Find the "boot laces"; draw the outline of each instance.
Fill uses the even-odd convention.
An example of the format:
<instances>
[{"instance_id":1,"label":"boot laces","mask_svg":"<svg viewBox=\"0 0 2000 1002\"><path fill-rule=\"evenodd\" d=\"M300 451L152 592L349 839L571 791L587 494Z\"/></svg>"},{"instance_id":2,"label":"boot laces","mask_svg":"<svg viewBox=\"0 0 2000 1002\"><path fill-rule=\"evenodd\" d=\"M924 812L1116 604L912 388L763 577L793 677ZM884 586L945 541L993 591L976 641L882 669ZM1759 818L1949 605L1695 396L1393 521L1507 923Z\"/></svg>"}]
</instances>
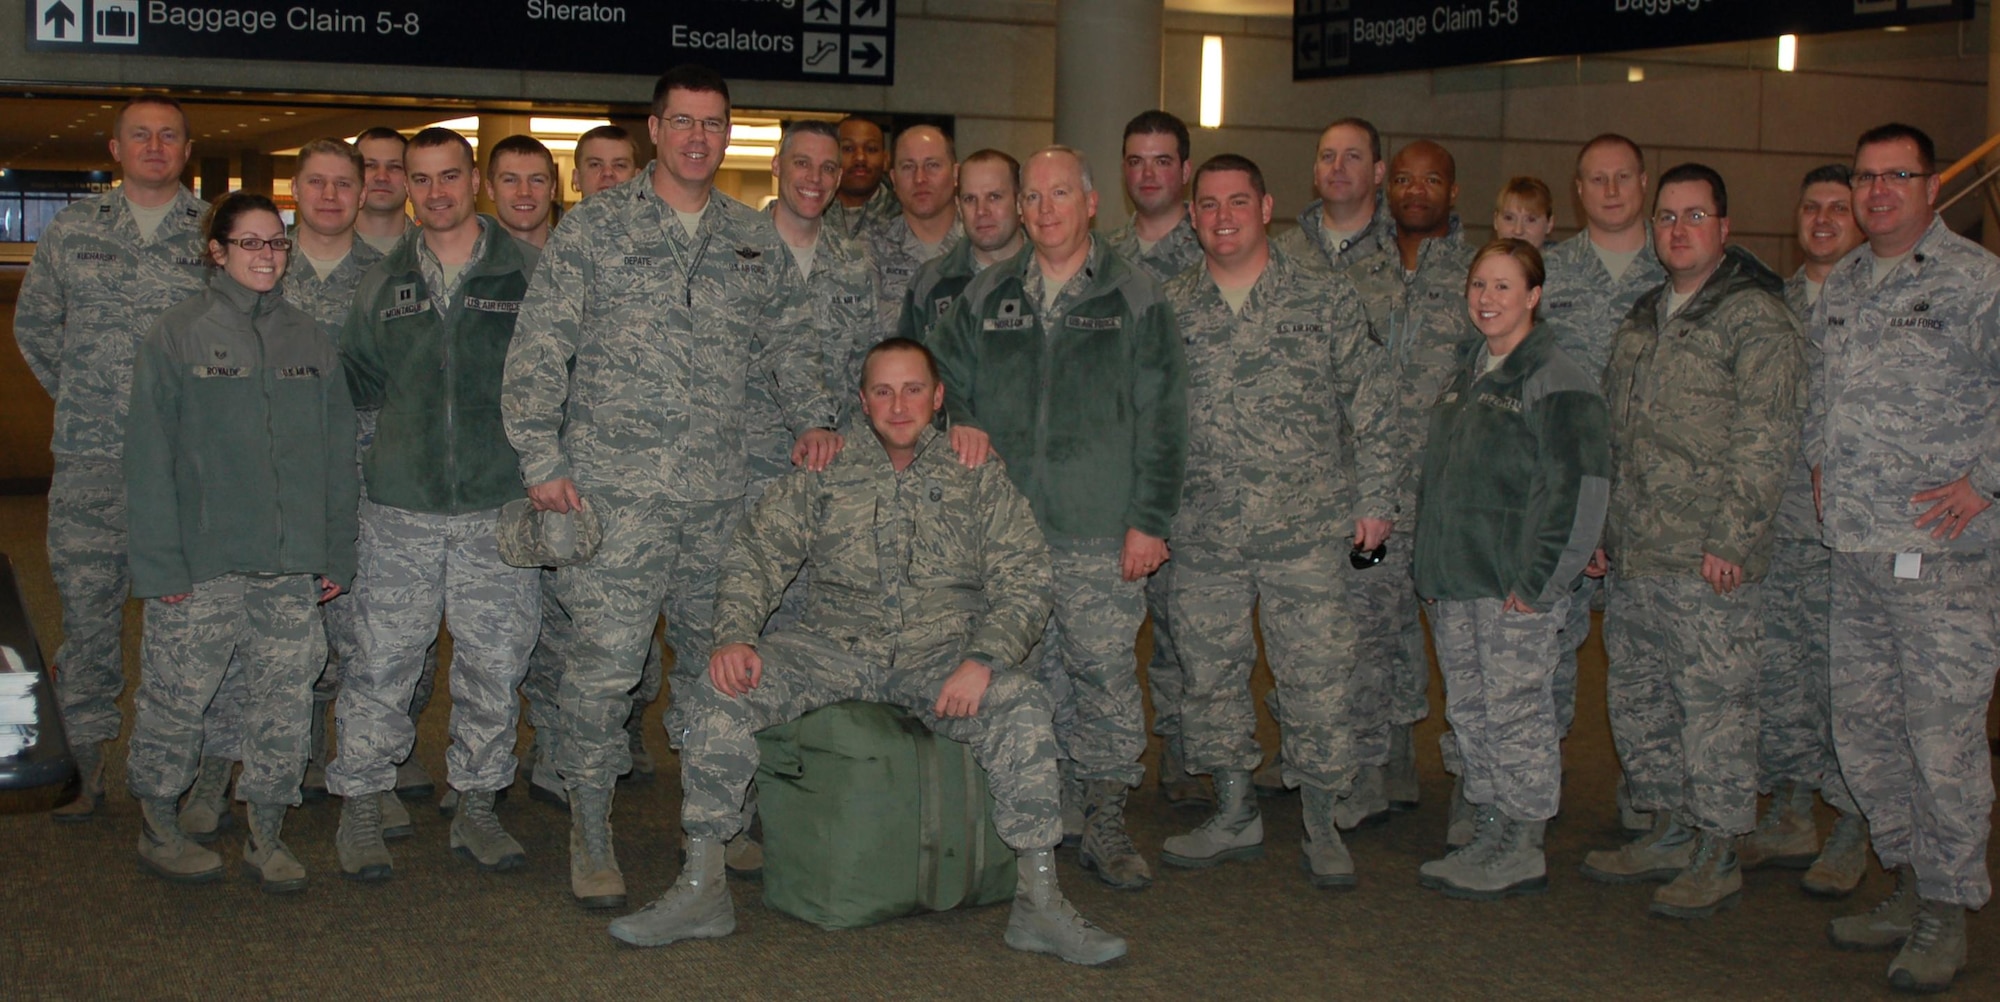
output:
<instances>
[{"instance_id":1,"label":"boot laces","mask_svg":"<svg viewBox=\"0 0 2000 1002\"><path fill-rule=\"evenodd\" d=\"M1910 937L1910 943L1917 951L1928 951L1936 947L1939 941L1944 935L1944 923L1940 917L1928 909L1923 909L1915 916Z\"/></svg>"},{"instance_id":2,"label":"boot laces","mask_svg":"<svg viewBox=\"0 0 2000 1002\"><path fill-rule=\"evenodd\" d=\"M499 822L489 794L478 800L472 799L482 795L468 794L461 801L459 809L468 827L472 828L481 838L489 840L499 840L509 837Z\"/></svg>"}]
</instances>

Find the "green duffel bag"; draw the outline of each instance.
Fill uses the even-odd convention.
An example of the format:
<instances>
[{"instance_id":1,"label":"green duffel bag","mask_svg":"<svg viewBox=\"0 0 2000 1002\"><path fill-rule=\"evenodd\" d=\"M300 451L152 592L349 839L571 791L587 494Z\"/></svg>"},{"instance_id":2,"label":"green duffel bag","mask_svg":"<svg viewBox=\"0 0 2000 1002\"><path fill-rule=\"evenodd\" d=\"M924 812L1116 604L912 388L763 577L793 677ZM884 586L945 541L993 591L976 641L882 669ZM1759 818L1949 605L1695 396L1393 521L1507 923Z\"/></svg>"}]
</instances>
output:
<instances>
[{"instance_id":1,"label":"green duffel bag","mask_svg":"<svg viewBox=\"0 0 2000 1002\"><path fill-rule=\"evenodd\" d=\"M1015 886L1015 856L993 827L987 778L967 746L934 734L906 710L886 704L850 701L829 706L758 734L761 763L757 779L765 858L762 877L765 902L775 909L827 929L863 927L900 916L1011 900Z\"/></svg>"}]
</instances>

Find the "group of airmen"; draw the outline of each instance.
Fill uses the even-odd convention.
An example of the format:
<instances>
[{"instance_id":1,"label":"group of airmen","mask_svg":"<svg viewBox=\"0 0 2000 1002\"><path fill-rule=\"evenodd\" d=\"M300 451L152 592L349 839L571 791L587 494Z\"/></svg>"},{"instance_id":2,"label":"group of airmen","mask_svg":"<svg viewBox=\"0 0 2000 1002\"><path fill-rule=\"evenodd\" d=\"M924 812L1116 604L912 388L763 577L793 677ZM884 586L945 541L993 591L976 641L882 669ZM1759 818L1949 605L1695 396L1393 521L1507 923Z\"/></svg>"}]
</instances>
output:
<instances>
[{"instance_id":1,"label":"group of airmen","mask_svg":"<svg viewBox=\"0 0 2000 1002\"><path fill-rule=\"evenodd\" d=\"M219 878L212 842L246 800L245 860L267 891L302 889L307 875L279 837L285 809L318 794L343 799L336 848L345 877L390 879L389 840L414 828L399 800L433 785L411 758L445 623L452 641L445 811L453 850L485 871L526 865L494 806L515 778L570 813L571 892L585 908L625 906L611 823L617 781L653 771L639 719L666 687L665 729L682 767L684 873L658 901L611 924L620 941L649 946L734 930L724 873L757 870L754 732L842 698L893 701L971 747L992 778L995 825L1020 859L1008 944L1092 965L1124 955L1125 942L1076 915L1054 881L1058 844L1106 885L1139 891L1155 878L1123 819L1149 737L1134 640L1151 620L1150 692L1164 798L1208 813L1161 847L1160 863L1200 868L1263 854L1259 795L1302 795L1302 864L1315 887L1357 885L1342 834L1417 806L1415 724L1427 715L1429 666L1412 545L1428 415L1500 364L1467 348L1480 340L1453 155L1424 139L1386 156L1374 125L1345 117L1319 135L1312 204L1277 238L1261 169L1233 153L1193 163L1186 125L1160 110L1133 118L1122 141L1130 222L1101 235L1092 165L1072 148L958 154L943 129L919 124L890 137L869 118L789 123L772 166L778 197L758 212L715 190L731 119L726 81L686 65L659 79L648 121L652 157L614 126L581 137L573 182L584 197L552 226L558 172L546 148L525 135L494 144L482 173L465 138L440 128L309 143L298 156L296 225L273 230L270 203L232 194L212 212L179 182L191 147L184 113L164 95L129 101L109 145L123 184L60 213L37 246L14 321L21 352L56 402L48 542L64 616L56 686L83 783L56 820L85 821L102 808L105 746L119 735L123 600L145 598L147 623L127 785L142 807L141 862L176 882ZM1452 855L1424 868L1426 887L1488 899L1547 887L1540 828L1559 811L1560 742L1574 718L1577 655L1601 606L1625 845L1589 853L1583 874L1608 883L1658 881L1654 912L1699 919L1736 903L1749 866L1801 867L1807 892L1845 897L1862 882L1871 845L1896 887L1876 908L1828 927L1842 948L1899 949L1889 977L1902 988L1946 987L1965 964L1965 910L1986 903L1991 774L1982 730L1998 652L1988 509L2000 486L2000 267L1938 219L1936 150L1920 130L1889 124L1862 135L1853 161L1808 173L1796 208L1803 267L1787 281L1732 244L1724 178L1696 163L1650 178L1638 143L1604 134L1577 153L1581 233L1544 249L1556 216L1549 185L1516 177L1499 192L1491 224L1534 288L1529 313L1591 381L1608 419L1609 473L1581 553L1541 609L1507 594L1509 613L1558 613L1522 683L1467 696L1447 665ZM1261 633L1281 747L1260 747L1249 681ZM529 762L514 759L520 693L535 735ZM1824 843L1812 818L1815 791L1839 816Z\"/></svg>"}]
</instances>

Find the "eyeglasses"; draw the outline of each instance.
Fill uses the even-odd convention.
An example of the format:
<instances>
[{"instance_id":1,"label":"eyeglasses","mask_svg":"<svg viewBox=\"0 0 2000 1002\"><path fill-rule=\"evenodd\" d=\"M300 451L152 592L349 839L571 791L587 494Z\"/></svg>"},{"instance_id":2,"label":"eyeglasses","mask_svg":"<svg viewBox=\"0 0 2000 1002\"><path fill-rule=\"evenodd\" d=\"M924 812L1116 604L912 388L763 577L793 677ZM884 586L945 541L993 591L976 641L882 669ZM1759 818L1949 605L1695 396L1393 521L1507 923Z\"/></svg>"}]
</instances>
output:
<instances>
[{"instance_id":1,"label":"eyeglasses","mask_svg":"<svg viewBox=\"0 0 2000 1002\"><path fill-rule=\"evenodd\" d=\"M293 242L290 238L281 237L268 239L257 237L227 239L221 242L235 245L248 252L256 252L267 247L276 252L288 252L293 246Z\"/></svg>"},{"instance_id":2,"label":"eyeglasses","mask_svg":"<svg viewBox=\"0 0 2000 1002\"><path fill-rule=\"evenodd\" d=\"M1359 544L1355 544L1350 553L1349 558L1351 566L1358 570L1365 570L1378 565L1385 559L1387 552L1387 545L1385 541L1370 551L1362 549Z\"/></svg>"},{"instance_id":3,"label":"eyeglasses","mask_svg":"<svg viewBox=\"0 0 2000 1002\"><path fill-rule=\"evenodd\" d=\"M1899 170L1882 172L1856 172L1851 174L1850 184L1853 189L1865 189L1878 180L1884 181L1897 186L1903 186L1919 179L1937 176L1935 171L1927 172Z\"/></svg>"},{"instance_id":4,"label":"eyeglasses","mask_svg":"<svg viewBox=\"0 0 2000 1002\"><path fill-rule=\"evenodd\" d=\"M685 115L672 115L663 119L671 131L685 132L692 130L698 124L704 132L712 134L721 134L726 132L728 127L726 120L718 118L708 118L698 119Z\"/></svg>"},{"instance_id":5,"label":"eyeglasses","mask_svg":"<svg viewBox=\"0 0 2000 1002\"><path fill-rule=\"evenodd\" d=\"M1683 215L1668 211L1659 212L1654 218L1655 225L1661 229L1670 229L1683 222L1690 228L1699 228L1712 218L1713 214L1703 210L1691 210Z\"/></svg>"}]
</instances>

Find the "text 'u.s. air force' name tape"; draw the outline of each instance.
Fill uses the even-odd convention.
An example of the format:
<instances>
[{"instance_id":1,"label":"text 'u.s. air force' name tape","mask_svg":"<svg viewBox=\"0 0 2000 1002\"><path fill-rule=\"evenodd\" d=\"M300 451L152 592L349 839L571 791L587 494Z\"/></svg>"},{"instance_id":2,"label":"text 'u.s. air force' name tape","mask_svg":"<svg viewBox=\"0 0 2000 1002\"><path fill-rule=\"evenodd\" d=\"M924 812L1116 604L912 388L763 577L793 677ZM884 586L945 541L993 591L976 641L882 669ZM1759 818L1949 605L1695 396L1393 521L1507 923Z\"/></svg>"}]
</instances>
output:
<instances>
[{"instance_id":1,"label":"text 'u.s. air force' name tape","mask_svg":"<svg viewBox=\"0 0 2000 1002\"><path fill-rule=\"evenodd\" d=\"M518 314L522 304L522 300L497 300L466 296L463 304L468 308L476 311L497 313Z\"/></svg>"}]
</instances>

